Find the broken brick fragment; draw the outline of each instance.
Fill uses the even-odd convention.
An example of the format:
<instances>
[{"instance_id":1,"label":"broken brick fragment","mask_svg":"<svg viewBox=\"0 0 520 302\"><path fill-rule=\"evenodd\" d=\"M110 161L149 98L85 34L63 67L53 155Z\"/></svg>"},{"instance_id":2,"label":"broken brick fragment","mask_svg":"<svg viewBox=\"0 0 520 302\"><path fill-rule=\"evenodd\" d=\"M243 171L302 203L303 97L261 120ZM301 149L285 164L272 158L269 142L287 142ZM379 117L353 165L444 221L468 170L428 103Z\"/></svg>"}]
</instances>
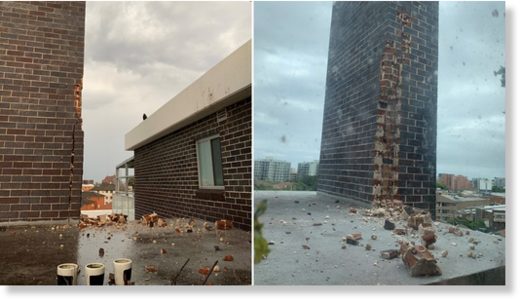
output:
<instances>
[{"instance_id":1,"label":"broken brick fragment","mask_svg":"<svg viewBox=\"0 0 520 302\"><path fill-rule=\"evenodd\" d=\"M393 233L397 235L406 235L407 233L406 229L397 228L395 229L394 229Z\"/></svg>"},{"instance_id":2,"label":"broken brick fragment","mask_svg":"<svg viewBox=\"0 0 520 302\"><path fill-rule=\"evenodd\" d=\"M234 259L232 255L227 255L225 256L224 256L223 260L226 261L233 261Z\"/></svg>"},{"instance_id":3,"label":"broken brick fragment","mask_svg":"<svg viewBox=\"0 0 520 302\"><path fill-rule=\"evenodd\" d=\"M456 227L452 227L450 226L448 230L448 232L460 237L462 237L464 235L462 231L458 228Z\"/></svg>"},{"instance_id":4,"label":"broken brick fragment","mask_svg":"<svg viewBox=\"0 0 520 302\"><path fill-rule=\"evenodd\" d=\"M427 276L432 276L441 275L441 269L437 266L437 262L431 253L424 246L418 245L414 246L407 242L401 242L401 247L400 251L402 260L409 272L412 277Z\"/></svg>"},{"instance_id":5,"label":"broken brick fragment","mask_svg":"<svg viewBox=\"0 0 520 302\"><path fill-rule=\"evenodd\" d=\"M217 229L222 230L227 230L232 229L233 225L232 221L223 219L215 222L216 226Z\"/></svg>"},{"instance_id":6,"label":"broken brick fragment","mask_svg":"<svg viewBox=\"0 0 520 302\"><path fill-rule=\"evenodd\" d=\"M423 230L422 241L423 239L423 245L427 248L429 248L429 246L436 242L437 237L434 230L432 228L428 228Z\"/></svg>"},{"instance_id":7,"label":"broken brick fragment","mask_svg":"<svg viewBox=\"0 0 520 302\"><path fill-rule=\"evenodd\" d=\"M385 219L384 228L386 230L394 230L395 228L395 224L390 221L391 220Z\"/></svg>"},{"instance_id":8,"label":"broken brick fragment","mask_svg":"<svg viewBox=\"0 0 520 302\"><path fill-rule=\"evenodd\" d=\"M396 258L399 254L399 250L393 249L389 249L391 250L385 250L381 251L381 257L388 260Z\"/></svg>"},{"instance_id":9,"label":"broken brick fragment","mask_svg":"<svg viewBox=\"0 0 520 302\"><path fill-rule=\"evenodd\" d=\"M203 275L208 275L209 273L209 269L210 271L209 267L203 267L199 269L198 272Z\"/></svg>"}]
</instances>

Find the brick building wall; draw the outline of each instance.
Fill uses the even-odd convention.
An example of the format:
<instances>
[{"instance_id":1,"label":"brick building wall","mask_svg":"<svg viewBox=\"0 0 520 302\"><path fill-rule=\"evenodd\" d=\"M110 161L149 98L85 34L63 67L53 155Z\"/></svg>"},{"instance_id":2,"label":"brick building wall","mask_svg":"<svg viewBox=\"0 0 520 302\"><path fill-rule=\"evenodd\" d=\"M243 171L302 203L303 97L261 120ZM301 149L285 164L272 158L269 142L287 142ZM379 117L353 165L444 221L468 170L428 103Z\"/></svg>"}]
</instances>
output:
<instances>
[{"instance_id":1,"label":"brick building wall","mask_svg":"<svg viewBox=\"0 0 520 302\"><path fill-rule=\"evenodd\" d=\"M217 122L217 113L212 114L192 124L152 142L135 150L134 156L135 178L135 204L136 218L154 211L163 217L195 217L211 221L219 219L228 219L233 221L234 225L243 229L250 230L251 222L251 99L249 98L227 107L227 120ZM196 141L213 135L219 135L221 145L224 186L225 190L209 190L199 189L198 167L196 145Z\"/></svg>"},{"instance_id":2,"label":"brick building wall","mask_svg":"<svg viewBox=\"0 0 520 302\"><path fill-rule=\"evenodd\" d=\"M0 222L23 220L56 220L71 217L79 218L83 159L83 133L81 126L81 82L83 74L85 2L8 2L0 1ZM71 178L71 162L74 166Z\"/></svg>"},{"instance_id":3,"label":"brick building wall","mask_svg":"<svg viewBox=\"0 0 520 302\"><path fill-rule=\"evenodd\" d=\"M333 7L321 150L318 183L318 191L372 203L383 206L398 199L416 207L429 209L434 216L435 200L437 73L438 49L438 2L336 2Z\"/></svg>"}]
</instances>

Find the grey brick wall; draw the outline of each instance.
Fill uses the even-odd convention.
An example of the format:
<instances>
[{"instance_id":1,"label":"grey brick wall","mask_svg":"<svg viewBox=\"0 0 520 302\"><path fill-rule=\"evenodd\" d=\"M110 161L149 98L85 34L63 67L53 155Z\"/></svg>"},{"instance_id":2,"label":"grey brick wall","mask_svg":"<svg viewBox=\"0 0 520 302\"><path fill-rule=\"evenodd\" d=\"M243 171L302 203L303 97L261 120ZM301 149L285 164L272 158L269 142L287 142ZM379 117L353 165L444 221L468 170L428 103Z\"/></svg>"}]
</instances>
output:
<instances>
[{"instance_id":1,"label":"grey brick wall","mask_svg":"<svg viewBox=\"0 0 520 302\"><path fill-rule=\"evenodd\" d=\"M81 129L81 82L83 75L85 2L8 2L0 1L0 222L20 220L53 220L79 216L83 160L83 133ZM74 148L74 168L70 204L69 209L69 188L70 184L72 153Z\"/></svg>"},{"instance_id":2,"label":"grey brick wall","mask_svg":"<svg viewBox=\"0 0 520 302\"><path fill-rule=\"evenodd\" d=\"M135 150L134 156L135 174L135 204L136 218L154 211L163 217L195 217L211 221L222 219L228 219L233 221L235 226L247 230L251 229L251 168L252 164L251 151L251 99L249 98L227 107L227 120L217 122L217 113L208 116L190 125ZM207 190L199 188L196 141L213 135L219 135L221 144L224 186L225 190Z\"/></svg>"},{"instance_id":3,"label":"grey brick wall","mask_svg":"<svg viewBox=\"0 0 520 302\"><path fill-rule=\"evenodd\" d=\"M434 215L435 199L436 133L438 18L438 2L336 2L333 7L329 52L329 56L318 183L318 191L382 205L396 199L417 207L430 209Z\"/></svg>"}]
</instances>

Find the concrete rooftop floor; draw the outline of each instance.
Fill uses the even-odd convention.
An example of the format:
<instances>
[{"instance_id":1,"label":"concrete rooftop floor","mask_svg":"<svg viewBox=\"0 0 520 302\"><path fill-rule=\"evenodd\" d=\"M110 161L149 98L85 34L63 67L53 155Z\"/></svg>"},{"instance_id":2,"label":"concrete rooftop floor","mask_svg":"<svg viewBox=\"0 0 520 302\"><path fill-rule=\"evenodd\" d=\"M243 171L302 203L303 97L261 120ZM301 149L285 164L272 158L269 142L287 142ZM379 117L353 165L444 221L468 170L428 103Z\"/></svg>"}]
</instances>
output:
<instances>
[{"instance_id":1,"label":"concrete rooftop floor","mask_svg":"<svg viewBox=\"0 0 520 302\"><path fill-rule=\"evenodd\" d=\"M400 257L390 260L381 259L380 251L390 249L399 249L398 240L403 238L420 244L421 239L411 234L399 236L383 228L385 218L367 217L360 214L349 213L350 207L360 208L360 203L341 200L313 192L279 191L255 191L255 201L268 200L267 212L259 219L264 225L264 238L274 244L269 246L271 251L267 258L255 266L255 285L410 285L433 284L505 284L505 238L471 230L469 235L459 237L447 232L450 225L442 223L434 225L438 238L432 253L443 275L430 277L411 277ZM360 232L363 236L358 246L347 245L344 250L342 238L353 232ZM470 250L469 237L480 241L473 252L482 255L475 259L467 256ZM405 222L398 221L395 228L405 228ZM365 244L371 244L372 250L365 250ZM440 255L445 250L449 252L445 258ZM377 236L376 240L370 239L373 234Z\"/></svg>"},{"instance_id":2,"label":"concrete rooftop floor","mask_svg":"<svg viewBox=\"0 0 520 302\"><path fill-rule=\"evenodd\" d=\"M117 258L129 258L133 260L132 279L136 285L170 285L173 278L188 258L190 260L177 279L177 285L199 285L203 283L206 276L199 273L201 267L211 267L218 259L219 273L213 273L207 281L206 285L251 285L251 233L239 229L206 231L203 227L203 221L197 220L197 225L192 233L178 233L175 229L176 219L167 219L168 226L162 228L156 226L152 228L141 224L137 221L131 221L119 227L115 225L99 227L91 226L81 230L76 226L42 224L29 226L0 226L0 264L3 269L0 275L0 285L56 285L56 266L62 263L72 262L79 264L81 271L78 278L78 285L86 285L84 270L85 265L92 262L102 262L105 266L105 285L108 285L108 275L113 272L113 260ZM144 271L147 265L154 265L159 269L156 273ZM233 256L233 261L224 261L223 257L229 255ZM100 258L99 249L104 248L104 256ZM161 249L167 250L161 255ZM218 252L214 246L219 246Z\"/></svg>"}]
</instances>

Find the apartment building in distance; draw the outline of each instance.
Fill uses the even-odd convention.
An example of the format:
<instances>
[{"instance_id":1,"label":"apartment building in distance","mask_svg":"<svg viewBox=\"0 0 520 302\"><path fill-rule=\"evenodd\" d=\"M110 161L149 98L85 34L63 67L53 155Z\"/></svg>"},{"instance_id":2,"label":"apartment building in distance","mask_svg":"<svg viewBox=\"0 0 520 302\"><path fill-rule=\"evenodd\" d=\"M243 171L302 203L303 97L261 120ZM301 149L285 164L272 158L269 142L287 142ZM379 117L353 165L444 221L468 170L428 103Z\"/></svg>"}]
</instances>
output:
<instances>
[{"instance_id":1,"label":"apartment building in distance","mask_svg":"<svg viewBox=\"0 0 520 302\"><path fill-rule=\"evenodd\" d=\"M297 174L298 172L298 177L301 178L307 176L316 176L318 171L319 162L317 161L313 161L311 162L303 162L298 164L298 169Z\"/></svg>"},{"instance_id":2,"label":"apartment building in distance","mask_svg":"<svg viewBox=\"0 0 520 302\"><path fill-rule=\"evenodd\" d=\"M261 160L255 160L254 167L254 176L255 180L264 180L274 182L282 182L289 181L290 177L291 166L290 162L268 158Z\"/></svg>"}]
</instances>

